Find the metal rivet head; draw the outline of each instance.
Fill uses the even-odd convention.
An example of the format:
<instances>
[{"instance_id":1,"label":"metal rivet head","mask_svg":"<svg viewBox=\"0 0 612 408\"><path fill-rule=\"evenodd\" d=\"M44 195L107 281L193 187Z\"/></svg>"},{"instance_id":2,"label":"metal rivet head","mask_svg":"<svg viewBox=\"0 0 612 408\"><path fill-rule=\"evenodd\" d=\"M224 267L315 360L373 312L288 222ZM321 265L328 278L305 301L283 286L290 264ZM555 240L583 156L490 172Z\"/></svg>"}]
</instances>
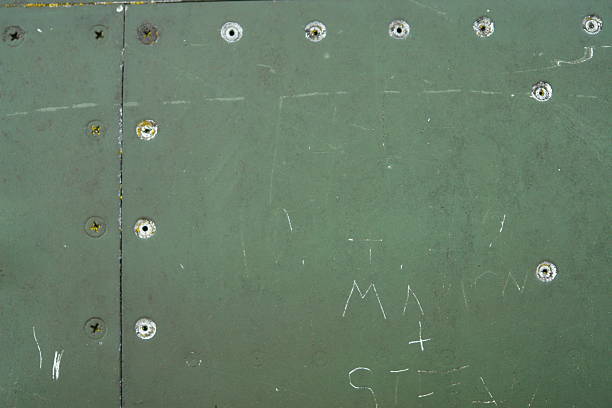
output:
<instances>
[{"instance_id":1,"label":"metal rivet head","mask_svg":"<svg viewBox=\"0 0 612 408\"><path fill-rule=\"evenodd\" d=\"M87 336L93 339L101 339L106 333L106 326L104 322L101 318L94 317L87 320L83 328L84 331Z\"/></svg>"},{"instance_id":2,"label":"metal rivet head","mask_svg":"<svg viewBox=\"0 0 612 408\"><path fill-rule=\"evenodd\" d=\"M159 32L158 28L154 25L150 23L144 23L139 25L137 29L137 37L140 42L146 45L151 45L157 42L159 38Z\"/></svg>"},{"instance_id":3,"label":"metal rivet head","mask_svg":"<svg viewBox=\"0 0 612 408\"><path fill-rule=\"evenodd\" d=\"M598 34L603 28L603 23L602 19L598 16L595 15L585 16L582 22L583 29L587 34L594 35Z\"/></svg>"},{"instance_id":4,"label":"metal rivet head","mask_svg":"<svg viewBox=\"0 0 612 408\"><path fill-rule=\"evenodd\" d=\"M153 338L156 334L156 324L153 320L146 318L140 318L135 324L135 331L138 338L145 340L149 340Z\"/></svg>"},{"instance_id":5,"label":"metal rivet head","mask_svg":"<svg viewBox=\"0 0 612 408\"><path fill-rule=\"evenodd\" d=\"M106 32L107 28L101 25L97 25L93 27L91 31L93 39L97 41L101 41L105 39L106 37Z\"/></svg>"},{"instance_id":6,"label":"metal rivet head","mask_svg":"<svg viewBox=\"0 0 612 408\"><path fill-rule=\"evenodd\" d=\"M141 239L148 239L152 237L156 232L156 225L152 220L143 218L136 221L134 227L134 231L137 237Z\"/></svg>"},{"instance_id":7,"label":"metal rivet head","mask_svg":"<svg viewBox=\"0 0 612 408\"><path fill-rule=\"evenodd\" d=\"M393 20L389 25L388 31L391 38L398 39L404 39L408 37L410 29L409 25L406 21L402 20Z\"/></svg>"},{"instance_id":8,"label":"metal rivet head","mask_svg":"<svg viewBox=\"0 0 612 408\"><path fill-rule=\"evenodd\" d=\"M17 26L10 26L5 28L2 38L4 42L13 47L20 45L23 41L25 36L25 31L21 27Z\"/></svg>"},{"instance_id":9,"label":"metal rivet head","mask_svg":"<svg viewBox=\"0 0 612 408\"><path fill-rule=\"evenodd\" d=\"M86 126L86 135L90 137L93 137L98 138L103 136L105 132L105 128L101 121L96 120L89 122Z\"/></svg>"},{"instance_id":10,"label":"metal rivet head","mask_svg":"<svg viewBox=\"0 0 612 408\"><path fill-rule=\"evenodd\" d=\"M155 138L158 132L158 126L156 122L152 120L144 120L137 124L136 132L139 139L147 141Z\"/></svg>"},{"instance_id":11,"label":"metal rivet head","mask_svg":"<svg viewBox=\"0 0 612 408\"><path fill-rule=\"evenodd\" d=\"M543 81L540 81L532 86L531 94L532 98L536 99L538 101L548 101L552 96L552 89L551 85L547 82Z\"/></svg>"},{"instance_id":12,"label":"metal rivet head","mask_svg":"<svg viewBox=\"0 0 612 408\"><path fill-rule=\"evenodd\" d=\"M225 41L229 43L233 43L238 41L242 38L243 34L243 29L239 23L233 22L227 22L221 27L220 32L221 36Z\"/></svg>"},{"instance_id":13,"label":"metal rivet head","mask_svg":"<svg viewBox=\"0 0 612 408\"><path fill-rule=\"evenodd\" d=\"M540 281L545 282L549 282L555 279L557 272L557 266L550 262L546 261L539 264L536 269L536 276Z\"/></svg>"},{"instance_id":14,"label":"metal rivet head","mask_svg":"<svg viewBox=\"0 0 612 408\"><path fill-rule=\"evenodd\" d=\"M475 20L473 24L473 28L477 36L483 38L488 37L492 35L494 31L494 22L490 17L482 16Z\"/></svg>"},{"instance_id":15,"label":"metal rivet head","mask_svg":"<svg viewBox=\"0 0 612 408\"><path fill-rule=\"evenodd\" d=\"M322 22L314 21L307 24L305 28L305 35L307 39L313 42L318 42L322 40L326 37L326 26Z\"/></svg>"},{"instance_id":16,"label":"metal rivet head","mask_svg":"<svg viewBox=\"0 0 612 408\"><path fill-rule=\"evenodd\" d=\"M102 218L97 216L93 216L88 218L84 226L85 233L89 236L93 238L99 238L105 233L106 229L106 224Z\"/></svg>"}]
</instances>

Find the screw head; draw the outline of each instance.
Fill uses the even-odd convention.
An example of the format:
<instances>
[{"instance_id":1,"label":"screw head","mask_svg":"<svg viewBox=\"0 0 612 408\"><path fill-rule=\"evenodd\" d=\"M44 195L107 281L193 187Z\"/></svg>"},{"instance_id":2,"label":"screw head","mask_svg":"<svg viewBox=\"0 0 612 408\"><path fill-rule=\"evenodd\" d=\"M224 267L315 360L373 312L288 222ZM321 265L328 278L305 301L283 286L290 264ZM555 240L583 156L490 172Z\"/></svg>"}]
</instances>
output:
<instances>
[{"instance_id":1,"label":"screw head","mask_svg":"<svg viewBox=\"0 0 612 408\"><path fill-rule=\"evenodd\" d=\"M106 39L107 33L107 29L105 26L101 25L97 25L92 28L91 32L92 34L92 38L98 42L100 42Z\"/></svg>"},{"instance_id":2,"label":"screw head","mask_svg":"<svg viewBox=\"0 0 612 408\"><path fill-rule=\"evenodd\" d=\"M536 271L536 276L540 281L545 282L550 282L556 278L557 274L557 269L556 265L548 261L544 261L537 266Z\"/></svg>"},{"instance_id":3,"label":"screw head","mask_svg":"<svg viewBox=\"0 0 612 408\"><path fill-rule=\"evenodd\" d=\"M100 318L96 317L91 317L93 318L88 319L84 325L83 329L86 335L92 339L98 340L104 337L106 333L106 325L104 321Z\"/></svg>"},{"instance_id":4,"label":"screw head","mask_svg":"<svg viewBox=\"0 0 612 408\"><path fill-rule=\"evenodd\" d=\"M543 102L548 101L552 96L552 87L548 82L544 81L540 81L532 86L531 95L535 100Z\"/></svg>"},{"instance_id":5,"label":"screw head","mask_svg":"<svg viewBox=\"0 0 612 408\"><path fill-rule=\"evenodd\" d=\"M595 35L601 32L603 28L603 23L602 19L598 16L594 15L590 15L583 18L582 27L585 32L590 35Z\"/></svg>"},{"instance_id":6,"label":"screw head","mask_svg":"<svg viewBox=\"0 0 612 408\"><path fill-rule=\"evenodd\" d=\"M101 121L98 120L94 120L89 122L86 126L85 132L88 137L100 138L101 137L105 134L105 128Z\"/></svg>"},{"instance_id":7,"label":"screw head","mask_svg":"<svg viewBox=\"0 0 612 408\"><path fill-rule=\"evenodd\" d=\"M9 26L5 28L2 37L3 41L8 45L12 47L15 47L19 45L23 42L25 35L25 31L21 27L17 26Z\"/></svg>"},{"instance_id":8,"label":"screw head","mask_svg":"<svg viewBox=\"0 0 612 408\"><path fill-rule=\"evenodd\" d=\"M148 318L140 318L135 324L135 330L137 337L143 340L149 340L153 338L156 334L156 323L152 320Z\"/></svg>"},{"instance_id":9,"label":"screw head","mask_svg":"<svg viewBox=\"0 0 612 408\"><path fill-rule=\"evenodd\" d=\"M148 239L152 237L156 232L156 225L151 219L141 218L135 223L134 227L134 231L137 237L141 239Z\"/></svg>"},{"instance_id":10,"label":"screw head","mask_svg":"<svg viewBox=\"0 0 612 408\"><path fill-rule=\"evenodd\" d=\"M225 41L229 43L233 43L238 41L242 38L243 34L243 29L239 23L233 22L227 22L221 27L220 32L221 36Z\"/></svg>"},{"instance_id":11,"label":"screw head","mask_svg":"<svg viewBox=\"0 0 612 408\"><path fill-rule=\"evenodd\" d=\"M405 39L408 37L410 30L410 26L406 21L402 20L394 20L389 24L388 31L390 37L396 39Z\"/></svg>"},{"instance_id":12,"label":"screw head","mask_svg":"<svg viewBox=\"0 0 612 408\"><path fill-rule=\"evenodd\" d=\"M105 234L106 228L106 224L102 218L97 216L93 216L88 218L84 226L85 233L89 236L93 238L98 238Z\"/></svg>"},{"instance_id":13,"label":"screw head","mask_svg":"<svg viewBox=\"0 0 612 408\"><path fill-rule=\"evenodd\" d=\"M484 38L488 37L492 35L494 31L494 23L492 19L486 16L482 16L474 21L473 25L473 29L475 33L478 37Z\"/></svg>"},{"instance_id":14,"label":"screw head","mask_svg":"<svg viewBox=\"0 0 612 408\"><path fill-rule=\"evenodd\" d=\"M136 132L139 139L147 141L155 138L158 132L158 126L156 122L152 120L147 119L142 121L137 125Z\"/></svg>"},{"instance_id":15,"label":"screw head","mask_svg":"<svg viewBox=\"0 0 612 408\"><path fill-rule=\"evenodd\" d=\"M147 45L151 45L157 42L159 38L159 31L157 27L151 23L146 22L138 26L137 31L137 37L141 43Z\"/></svg>"},{"instance_id":16,"label":"screw head","mask_svg":"<svg viewBox=\"0 0 612 408\"><path fill-rule=\"evenodd\" d=\"M323 40L326 36L326 26L322 22L314 21L309 23L305 27L305 37L309 40L313 42L319 42Z\"/></svg>"}]
</instances>

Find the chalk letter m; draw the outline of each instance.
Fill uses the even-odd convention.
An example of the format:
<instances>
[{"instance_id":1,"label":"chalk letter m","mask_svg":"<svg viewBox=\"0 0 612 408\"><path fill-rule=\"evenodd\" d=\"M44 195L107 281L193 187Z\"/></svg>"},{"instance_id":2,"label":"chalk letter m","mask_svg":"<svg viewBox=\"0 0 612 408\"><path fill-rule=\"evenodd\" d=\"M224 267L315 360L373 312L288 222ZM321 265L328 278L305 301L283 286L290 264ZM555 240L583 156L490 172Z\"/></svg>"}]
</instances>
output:
<instances>
[{"instance_id":1,"label":"chalk letter m","mask_svg":"<svg viewBox=\"0 0 612 408\"><path fill-rule=\"evenodd\" d=\"M387 317L382 304L374 283L372 281L364 293L362 292L358 285L354 279L351 290L347 299L342 316L345 317L351 298L356 289L362 301L367 295L371 289L377 300L382 314L384 319L387 319Z\"/></svg>"}]
</instances>

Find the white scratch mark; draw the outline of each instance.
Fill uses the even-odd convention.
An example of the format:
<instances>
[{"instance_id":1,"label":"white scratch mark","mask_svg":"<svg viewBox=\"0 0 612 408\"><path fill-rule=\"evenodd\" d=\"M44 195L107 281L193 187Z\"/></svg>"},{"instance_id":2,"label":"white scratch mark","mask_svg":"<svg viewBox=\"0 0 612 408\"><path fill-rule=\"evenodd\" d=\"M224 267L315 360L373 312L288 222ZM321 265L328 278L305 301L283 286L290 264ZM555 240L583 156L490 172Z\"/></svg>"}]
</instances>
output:
<instances>
[{"instance_id":1,"label":"white scratch mark","mask_svg":"<svg viewBox=\"0 0 612 408\"><path fill-rule=\"evenodd\" d=\"M528 405L528 408L531 408L531 406L535 398L537 391L537 387Z\"/></svg>"},{"instance_id":2,"label":"white scratch mark","mask_svg":"<svg viewBox=\"0 0 612 408\"><path fill-rule=\"evenodd\" d=\"M336 91L334 92L315 92L305 93L290 95L284 95L280 97L281 99L290 98L301 98L317 96L343 95L346 95L350 93L346 91Z\"/></svg>"},{"instance_id":3,"label":"white scratch mark","mask_svg":"<svg viewBox=\"0 0 612 408\"><path fill-rule=\"evenodd\" d=\"M490 271L486 271L484 272L475 278L474 283L473 281L473 286L476 286L478 280L479 280L484 276L489 274L494 275L496 275L492 272Z\"/></svg>"},{"instance_id":4,"label":"white scratch mark","mask_svg":"<svg viewBox=\"0 0 612 408\"><path fill-rule=\"evenodd\" d=\"M383 239L371 239L367 238L363 239L355 238L348 238L348 241L353 242L357 241L358 242L383 242Z\"/></svg>"},{"instance_id":5,"label":"white scratch mark","mask_svg":"<svg viewBox=\"0 0 612 408\"><path fill-rule=\"evenodd\" d=\"M223 97L209 98L205 98L205 100L214 101L228 102L237 101L242 101L246 99L246 98L242 96L237 96L239 97Z\"/></svg>"},{"instance_id":6,"label":"white scratch mark","mask_svg":"<svg viewBox=\"0 0 612 408\"><path fill-rule=\"evenodd\" d=\"M409 284L407 287L407 293L405 303L404 305L402 314L405 315L408 303L410 296L411 292L415 299L420 310L422 316L424 316L424 312L419 300L414 291L411 288ZM403 268L403 264L401 267Z\"/></svg>"},{"instance_id":7,"label":"white scratch mark","mask_svg":"<svg viewBox=\"0 0 612 408\"><path fill-rule=\"evenodd\" d=\"M72 107L73 109L86 108L90 108L95 107L98 105L95 103L90 103L84 102L86 103L73 104Z\"/></svg>"},{"instance_id":8,"label":"white scratch mark","mask_svg":"<svg viewBox=\"0 0 612 408\"><path fill-rule=\"evenodd\" d=\"M502 296L505 296L505 291L508 284L510 278L512 278L513 281L516 287L519 292L522 292L523 288L520 287L518 283L514 277L511 272L508 272L507 278L505 282L504 286L502 290Z\"/></svg>"},{"instance_id":9,"label":"white scratch mark","mask_svg":"<svg viewBox=\"0 0 612 408\"><path fill-rule=\"evenodd\" d=\"M16 112L12 113L6 114L7 117L15 116L26 115L30 112Z\"/></svg>"},{"instance_id":10,"label":"white scratch mark","mask_svg":"<svg viewBox=\"0 0 612 408\"><path fill-rule=\"evenodd\" d=\"M36 31L40 33L44 32L39 28L37 28Z\"/></svg>"},{"instance_id":11,"label":"white scratch mark","mask_svg":"<svg viewBox=\"0 0 612 408\"><path fill-rule=\"evenodd\" d=\"M40 346L36 335L35 326L33 326L32 329L34 338L38 349L39 357L39 369L42 369L42 354Z\"/></svg>"},{"instance_id":12,"label":"white scratch mark","mask_svg":"<svg viewBox=\"0 0 612 408\"><path fill-rule=\"evenodd\" d=\"M168 104L173 105L184 104L188 104L192 103L190 101L182 100L174 100L172 101L162 101L162 104L166 105Z\"/></svg>"},{"instance_id":13,"label":"white scratch mark","mask_svg":"<svg viewBox=\"0 0 612 408\"><path fill-rule=\"evenodd\" d=\"M463 280L461 280L461 284L462 292L464 300L464 304L465 304L466 311L469 311L467 297L465 291Z\"/></svg>"},{"instance_id":14,"label":"white scratch mark","mask_svg":"<svg viewBox=\"0 0 612 408\"><path fill-rule=\"evenodd\" d=\"M69 106L61 106L57 107L48 107L36 109L37 112L53 112L61 110L69 109Z\"/></svg>"},{"instance_id":15,"label":"white scratch mark","mask_svg":"<svg viewBox=\"0 0 612 408\"><path fill-rule=\"evenodd\" d=\"M372 248L369 248L369 263L372 264Z\"/></svg>"},{"instance_id":16,"label":"white scratch mark","mask_svg":"<svg viewBox=\"0 0 612 408\"><path fill-rule=\"evenodd\" d=\"M454 383L450 384L449 388L450 387L453 387L461 384L461 382L456 382L458 383Z\"/></svg>"},{"instance_id":17,"label":"white scratch mark","mask_svg":"<svg viewBox=\"0 0 612 408\"><path fill-rule=\"evenodd\" d=\"M598 99L598 96L588 95L584 95L578 94L580 95L574 95L578 98L583 98Z\"/></svg>"},{"instance_id":18,"label":"white scratch mark","mask_svg":"<svg viewBox=\"0 0 612 408\"><path fill-rule=\"evenodd\" d=\"M462 365L464 366L449 369L445 371L431 370L417 370L416 372L420 374L450 374L470 367L470 365Z\"/></svg>"},{"instance_id":19,"label":"white scratch mark","mask_svg":"<svg viewBox=\"0 0 612 408\"><path fill-rule=\"evenodd\" d=\"M256 64L256 66L268 69L270 73L275 74L276 72L272 66L263 64Z\"/></svg>"},{"instance_id":20,"label":"white scratch mark","mask_svg":"<svg viewBox=\"0 0 612 408\"><path fill-rule=\"evenodd\" d=\"M476 90L470 90L471 93L475 93L487 95L497 95L502 94L502 92L494 91Z\"/></svg>"},{"instance_id":21,"label":"white scratch mark","mask_svg":"<svg viewBox=\"0 0 612 408\"><path fill-rule=\"evenodd\" d=\"M399 94L402 92L395 90L386 90L382 92L385 94Z\"/></svg>"},{"instance_id":22,"label":"white scratch mark","mask_svg":"<svg viewBox=\"0 0 612 408\"><path fill-rule=\"evenodd\" d=\"M426 90L421 93L430 94L436 94L451 93L455 93L462 92L462 90L460 89L450 89L446 90Z\"/></svg>"},{"instance_id":23,"label":"white scratch mark","mask_svg":"<svg viewBox=\"0 0 612 408\"><path fill-rule=\"evenodd\" d=\"M128 102L124 103L124 106L127 107L134 107L139 106L139 103L134 101L130 102Z\"/></svg>"},{"instance_id":24,"label":"white scratch mark","mask_svg":"<svg viewBox=\"0 0 612 408\"><path fill-rule=\"evenodd\" d=\"M345 317L350 300L356 288L361 299L365 299L371 288L376 297L382 314L385 321L387 318L386 314L379 296L374 283L372 281L365 292L361 291L356 281L354 279L350 293L345 304L344 310L341 317Z\"/></svg>"},{"instance_id":25,"label":"white scratch mark","mask_svg":"<svg viewBox=\"0 0 612 408\"><path fill-rule=\"evenodd\" d=\"M427 9L441 16L446 16L446 12L440 10L426 4L421 3L415 0L408 0L412 3L419 6Z\"/></svg>"},{"instance_id":26,"label":"white scratch mark","mask_svg":"<svg viewBox=\"0 0 612 408\"><path fill-rule=\"evenodd\" d=\"M366 131L374 131L374 129L369 128L359 125L355 123L351 123L350 126Z\"/></svg>"},{"instance_id":27,"label":"white scratch mark","mask_svg":"<svg viewBox=\"0 0 612 408\"><path fill-rule=\"evenodd\" d=\"M378 408L378 404L377 399L375 393L371 387L361 386L357 386L352 382L351 375L355 372L360 370L364 370L371 373L373 371L372 370L366 367L357 367L350 371L349 371L348 375L349 381L350 386L358 390L368 390L371 394L375 403L375 408Z\"/></svg>"},{"instance_id":28,"label":"white scratch mark","mask_svg":"<svg viewBox=\"0 0 612 408\"><path fill-rule=\"evenodd\" d=\"M488 401L472 401L472 403L482 403L486 404L488 403L492 403L496 406L498 406L496 401L492 394L489 390L482 376L480 379L484 387L490 398L490 400Z\"/></svg>"},{"instance_id":29,"label":"white scratch mark","mask_svg":"<svg viewBox=\"0 0 612 408\"><path fill-rule=\"evenodd\" d=\"M434 394L434 392L430 392L430 393L418 395L418 398L422 398L430 396Z\"/></svg>"},{"instance_id":30,"label":"white scratch mark","mask_svg":"<svg viewBox=\"0 0 612 408\"><path fill-rule=\"evenodd\" d=\"M584 47L584 53L583 57L580 58L575 60L570 61L556 60L555 62L558 67L562 64L567 64L572 65L582 63L587 61L593 58L594 52L594 47Z\"/></svg>"},{"instance_id":31,"label":"white scratch mark","mask_svg":"<svg viewBox=\"0 0 612 408\"><path fill-rule=\"evenodd\" d=\"M491 241L489 245L489 248L491 248L493 244L493 241Z\"/></svg>"},{"instance_id":32,"label":"white scratch mark","mask_svg":"<svg viewBox=\"0 0 612 408\"><path fill-rule=\"evenodd\" d=\"M403 270L403 264L400 265L400 270Z\"/></svg>"},{"instance_id":33,"label":"white scratch mark","mask_svg":"<svg viewBox=\"0 0 612 408\"><path fill-rule=\"evenodd\" d=\"M118 13L123 11L123 5L119 5L116 9L116 10Z\"/></svg>"},{"instance_id":34,"label":"white scratch mark","mask_svg":"<svg viewBox=\"0 0 612 408\"><path fill-rule=\"evenodd\" d=\"M293 232L292 223L289 214L287 210L283 208L282 210L283 210L286 216L289 226L290 231Z\"/></svg>"},{"instance_id":35,"label":"white scratch mark","mask_svg":"<svg viewBox=\"0 0 612 408\"><path fill-rule=\"evenodd\" d=\"M388 372L393 373L399 373L406 372L410 370L410 368L406 368L404 369L395 370L391 370Z\"/></svg>"},{"instance_id":36,"label":"white scratch mark","mask_svg":"<svg viewBox=\"0 0 612 408\"><path fill-rule=\"evenodd\" d=\"M278 151L278 146L280 130L281 115L284 98L282 95L279 99L277 119L275 130L274 142L274 146L270 176L269 191L269 205L273 204L272 203L273 195L273 186L274 176Z\"/></svg>"},{"instance_id":37,"label":"white scratch mark","mask_svg":"<svg viewBox=\"0 0 612 408\"><path fill-rule=\"evenodd\" d=\"M422 336L422 325L420 320L419 323L419 340L411 341L410 340L409 344L421 343L420 344L421 351L424 351L424 348L423 343L431 340L431 338L423 339Z\"/></svg>"},{"instance_id":38,"label":"white scratch mark","mask_svg":"<svg viewBox=\"0 0 612 408\"><path fill-rule=\"evenodd\" d=\"M505 215L504 213L503 218L501 222L501 226L499 232L501 233L503 231L504 225L506 218L506 213Z\"/></svg>"},{"instance_id":39,"label":"white scratch mark","mask_svg":"<svg viewBox=\"0 0 612 408\"><path fill-rule=\"evenodd\" d=\"M61 361L64 351L63 349L61 352L55 351L54 361L52 369L52 380L56 381L59 379L60 371L60 367Z\"/></svg>"},{"instance_id":40,"label":"white scratch mark","mask_svg":"<svg viewBox=\"0 0 612 408\"><path fill-rule=\"evenodd\" d=\"M183 264L181 263L179 263L180 268L184 270L185 269Z\"/></svg>"}]
</instances>

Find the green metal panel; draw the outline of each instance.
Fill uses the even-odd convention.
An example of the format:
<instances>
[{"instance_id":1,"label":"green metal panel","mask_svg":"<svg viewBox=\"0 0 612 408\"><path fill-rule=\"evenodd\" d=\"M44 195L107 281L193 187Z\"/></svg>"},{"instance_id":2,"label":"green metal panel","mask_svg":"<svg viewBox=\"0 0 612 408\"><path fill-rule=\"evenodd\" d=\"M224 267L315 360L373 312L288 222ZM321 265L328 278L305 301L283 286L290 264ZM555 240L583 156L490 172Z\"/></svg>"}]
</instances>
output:
<instances>
[{"instance_id":1,"label":"green metal panel","mask_svg":"<svg viewBox=\"0 0 612 408\"><path fill-rule=\"evenodd\" d=\"M441 4L399 1L363 2L217 3L130 7L126 15L124 210L124 401L127 406L296 407L472 406L487 403L499 406L604 406L612 397L609 386L609 255L607 191L610 96L610 29L591 37L579 27L582 17L594 11L608 19L611 7L603 2L448 2ZM150 240L141 240L126 228L142 217L153 219L158 229ZM144 316L157 322L157 336L145 342L133 335L135 321ZM404 17L412 27L408 40L392 40L386 31L390 20ZM545 285L535 278L536 265L547 259L558 265L558 279ZM495 20L496 30L490 38L477 38L471 23L485 13ZM315 19L327 24L327 37L317 44L304 39L304 26ZM244 37L231 45L220 38L219 29L227 20L241 23ZM160 39L153 45L141 45L135 33L144 21L158 26ZM554 98L543 104L530 97L531 86L542 79L553 84ZM139 140L134 129L144 118L158 122L160 132L150 141ZM414 294L405 304L408 286Z\"/></svg>"},{"instance_id":2,"label":"green metal panel","mask_svg":"<svg viewBox=\"0 0 612 408\"><path fill-rule=\"evenodd\" d=\"M3 356L0 366L0 405L4 407L106 407L119 405L119 276L118 187L119 161L117 141L119 121L123 19L113 6L63 9L1 9L0 27L19 25L25 33L20 45L13 47L0 39L0 167L2 174L0 181L0 315L0 346ZM95 238L88 236L86 231L96 236L96 230L85 230L86 219L99 216L106 224L104 235ZM105 135L87 135L86 126L92 119L103 123ZM91 317L102 318L92 339L86 321ZM103 24L106 38L97 40L91 28Z\"/></svg>"},{"instance_id":3,"label":"green metal panel","mask_svg":"<svg viewBox=\"0 0 612 408\"><path fill-rule=\"evenodd\" d=\"M609 21L612 7L604 1L360 1L324 2L211 2L149 5L123 4L62 7L2 7L0 28L19 25L26 36L0 42L1 227L4 233L0 242L0 345L6 356L0 368L1 406L176 407L344 407L605 406L612 398L609 385L610 291L608 221L611 35L607 27L598 35L587 35L581 28L582 17L594 13ZM327 25L327 37L316 44L305 39L304 25L316 19ZM240 42L226 43L218 32L227 21L239 22L245 32ZM494 35L480 39L471 28L475 18L485 15L495 21ZM542 260L556 263L559 275L550 283L539 282L534 271ZM403 18L411 25L408 39L398 41L387 34L390 21ZM147 341L136 336L135 323L141 318L153 319L158 331ZM529 95L538 80L551 83L553 98L540 103ZM159 131L150 141L137 138L136 126L144 120L155 120ZM142 218L154 220L156 231L150 239L139 239L132 229ZM141 44L137 33L144 22L160 35L154 45ZM93 215L105 220L106 232L96 239L85 221ZM93 119L103 124L103 136L88 135Z\"/></svg>"}]
</instances>

